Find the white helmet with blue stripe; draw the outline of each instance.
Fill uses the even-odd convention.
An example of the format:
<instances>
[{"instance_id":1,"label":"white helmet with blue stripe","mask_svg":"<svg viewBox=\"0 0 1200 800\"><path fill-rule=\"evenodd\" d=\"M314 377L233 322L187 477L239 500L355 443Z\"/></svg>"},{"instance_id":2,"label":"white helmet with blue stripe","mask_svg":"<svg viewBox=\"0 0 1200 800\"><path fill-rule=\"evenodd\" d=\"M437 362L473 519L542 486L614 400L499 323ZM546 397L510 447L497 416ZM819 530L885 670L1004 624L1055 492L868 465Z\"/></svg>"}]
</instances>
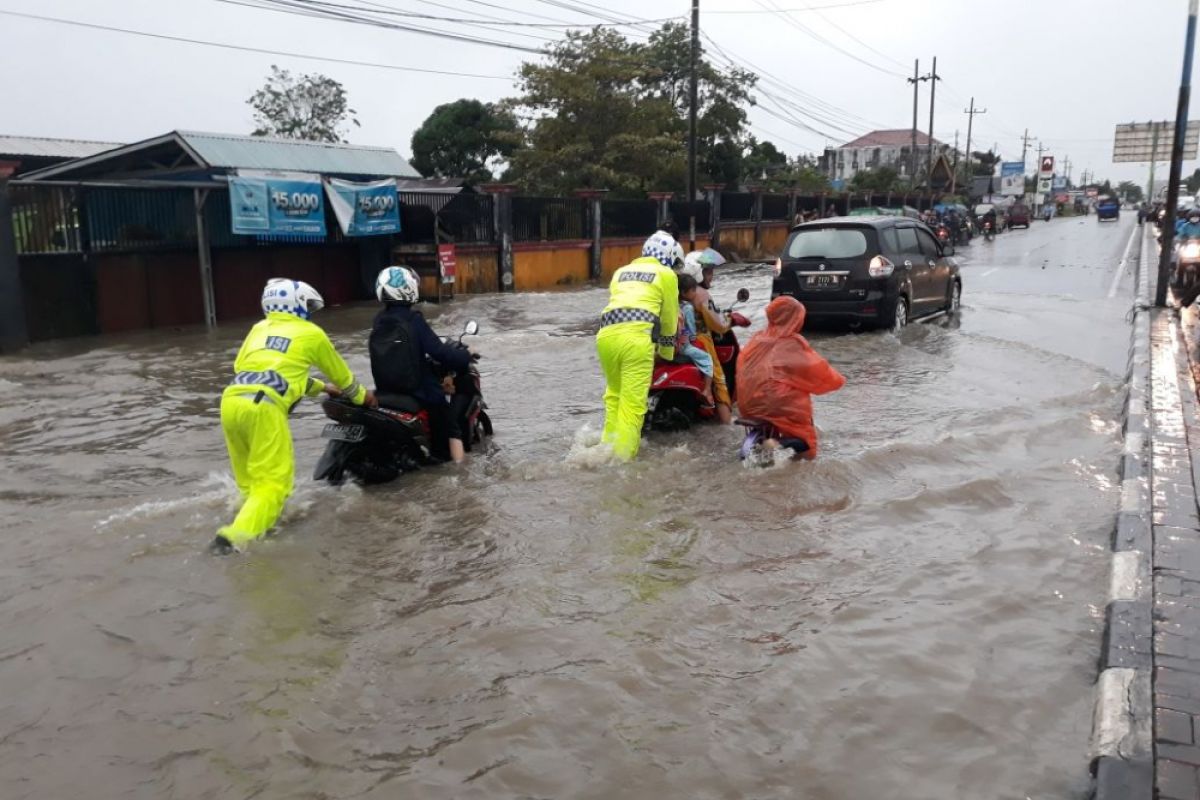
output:
<instances>
[{"instance_id":1,"label":"white helmet with blue stripe","mask_svg":"<svg viewBox=\"0 0 1200 800\"><path fill-rule=\"evenodd\" d=\"M663 231L657 231L645 241L642 251L642 256L655 258L666 267L673 269L681 265L684 259L684 253L682 248L672 236Z\"/></svg>"},{"instance_id":2,"label":"white helmet with blue stripe","mask_svg":"<svg viewBox=\"0 0 1200 800\"><path fill-rule=\"evenodd\" d=\"M312 313L324 307L323 298L312 286L304 282L283 278L272 278L267 283L262 293L261 304L264 314L272 312L281 312L290 314L308 320Z\"/></svg>"},{"instance_id":3,"label":"white helmet with blue stripe","mask_svg":"<svg viewBox=\"0 0 1200 800\"><path fill-rule=\"evenodd\" d=\"M404 266L389 266L381 271L377 277L375 285L375 293L380 302L392 302L410 304L416 303L419 298L419 279L413 270Z\"/></svg>"}]
</instances>

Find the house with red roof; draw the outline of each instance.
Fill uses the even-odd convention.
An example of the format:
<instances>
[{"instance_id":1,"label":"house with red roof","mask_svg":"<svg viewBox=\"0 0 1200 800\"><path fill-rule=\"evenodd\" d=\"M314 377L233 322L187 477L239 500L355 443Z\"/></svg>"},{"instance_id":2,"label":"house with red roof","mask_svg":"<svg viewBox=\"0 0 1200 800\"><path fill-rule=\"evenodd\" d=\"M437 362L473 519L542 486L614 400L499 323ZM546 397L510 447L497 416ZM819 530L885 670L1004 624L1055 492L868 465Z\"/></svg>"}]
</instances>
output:
<instances>
[{"instance_id":1,"label":"house with red roof","mask_svg":"<svg viewBox=\"0 0 1200 800\"><path fill-rule=\"evenodd\" d=\"M838 147L827 149L820 164L831 181L843 181L848 184L858 172L886 167L893 167L905 178L909 176L910 170L913 133L911 129L875 130ZM919 178L923 175L930 139L926 133L917 130L917 174ZM952 159L954 149L934 138L935 159L938 154L945 154Z\"/></svg>"}]
</instances>

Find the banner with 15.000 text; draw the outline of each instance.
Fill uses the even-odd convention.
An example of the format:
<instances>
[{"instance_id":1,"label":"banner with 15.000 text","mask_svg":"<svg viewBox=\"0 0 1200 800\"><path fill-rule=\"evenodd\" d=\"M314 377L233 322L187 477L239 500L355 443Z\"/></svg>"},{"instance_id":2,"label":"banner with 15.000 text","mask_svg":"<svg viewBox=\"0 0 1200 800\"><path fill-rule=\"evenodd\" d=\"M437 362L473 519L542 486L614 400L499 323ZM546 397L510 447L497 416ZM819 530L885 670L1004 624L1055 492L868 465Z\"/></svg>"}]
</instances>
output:
<instances>
[{"instance_id":1,"label":"banner with 15.000 text","mask_svg":"<svg viewBox=\"0 0 1200 800\"><path fill-rule=\"evenodd\" d=\"M322 189L319 176L291 175L284 177L239 175L229 179L232 225L234 234L253 235L291 235L324 236L326 232Z\"/></svg>"},{"instance_id":2,"label":"banner with 15.000 text","mask_svg":"<svg viewBox=\"0 0 1200 800\"><path fill-rule=\"evenodd\" d=\"M325 184L331 207L344 234L348 236L364 236L400 233L400 223L396 182L390 179L366 183L358 183L330 178Z\"/></svg>"}]
</instances>

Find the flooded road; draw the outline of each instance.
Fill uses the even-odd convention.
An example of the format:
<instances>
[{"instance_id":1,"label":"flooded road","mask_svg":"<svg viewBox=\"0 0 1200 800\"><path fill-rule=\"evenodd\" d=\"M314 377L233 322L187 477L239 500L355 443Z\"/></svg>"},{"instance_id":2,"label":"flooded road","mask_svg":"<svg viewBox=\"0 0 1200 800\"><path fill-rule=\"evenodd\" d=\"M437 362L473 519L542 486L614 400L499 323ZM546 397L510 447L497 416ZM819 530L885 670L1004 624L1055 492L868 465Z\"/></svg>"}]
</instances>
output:
<instances>
[{"instance_id":1,"label":"flooded road","mask_svg":"<svg viewBox=\"0 0 1200 800\"><path fill-rule=\"evenodd\" d=\"M484 387L498 436L465 467L426 471L386 487L332 489L305 481L321 449L319 408L305 403L293 417L299 480L279 536L241 557L211 558L202 551L235 504L216 411L244 326L48 344L0 361L4 557L0 561L0 778L4 798L871 798L1081 798L1087 793L1086 752L1118 485L1115 473L1132 282L1120 265L1133 225L1128 214L1118 226L1065 218L962 248L964 307L959 320L914 325L903 334L813 335L813 343L849 379L844 390L815 402L824 437L819 462L750 471L736 462L737 431L713 428L650 439L636 464L612 467L594 459L603 388L592 340L605 291L467 298L428 313L442 332L478 318ZM364 345L373 307L325 311L323 323L358 375L369 375ZM718 271L719 301L748 286L756 328L769 292L769 267Z\"/></svg>"}]
</instances>

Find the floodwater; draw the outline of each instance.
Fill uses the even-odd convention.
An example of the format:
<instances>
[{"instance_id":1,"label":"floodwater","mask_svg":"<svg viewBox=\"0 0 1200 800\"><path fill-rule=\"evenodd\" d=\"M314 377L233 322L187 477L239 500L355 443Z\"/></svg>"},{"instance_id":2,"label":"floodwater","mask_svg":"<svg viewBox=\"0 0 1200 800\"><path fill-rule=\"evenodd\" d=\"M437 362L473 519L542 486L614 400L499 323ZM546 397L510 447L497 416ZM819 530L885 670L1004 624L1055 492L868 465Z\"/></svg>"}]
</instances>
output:
<instances>
[{"instance_id":1,"label":"floodwater","mask_svg":"<svg viewBox=\"0 0 1200 800\"><path fill-rule=\"evenodd\" d=\"M592 337L604 290L462 299L428 313L446 333L477 317L484 385L498 435L464 467L425 471L388 486L328 488L307 480L321 448L319 408L305 403L294 416L299 482L278 535L242 556L215 559L203 550L234 505L216 407L244 326L46 344L0 362L0 431L5 479L0 497L0 785L7 800L26 798L1081 798L1087 793L1087 748L1113 517L1131 279L1116 277L1132 224L1098 226L1092 218L1044 223L960 250L966 289L960 319L914 325L899 338L889 334L813 335L813 342L849 379L844 390L815 402L824 437L820 461L753 471L736 462L737 431L712 427L648 440L638 463L616 467L596 457L602 387ZM368 374L364 343L372 307L326 311L322 320L358 374ZM718 272L719 300L747 285L756 328L769 292L769 268L751 266Z\"/></svg>"}]
</instances>

